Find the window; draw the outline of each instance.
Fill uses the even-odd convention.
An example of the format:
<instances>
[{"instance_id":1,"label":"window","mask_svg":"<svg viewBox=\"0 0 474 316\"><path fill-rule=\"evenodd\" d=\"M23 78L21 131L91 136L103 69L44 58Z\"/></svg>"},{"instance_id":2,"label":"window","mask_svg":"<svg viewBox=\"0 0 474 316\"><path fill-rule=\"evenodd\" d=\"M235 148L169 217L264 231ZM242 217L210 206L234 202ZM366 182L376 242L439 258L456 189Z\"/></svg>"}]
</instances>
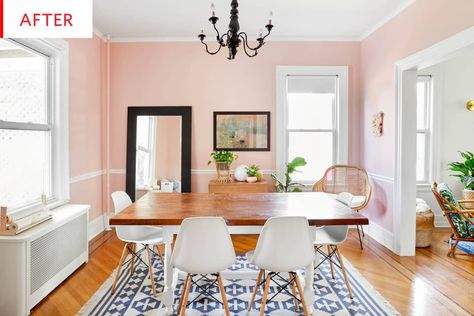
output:
<instances>
[{"instance_id":1,"label":"window","mask_svg":"<svg viewBox=\"0 0 474 316\"><path fill-rule=\"evenodd\" d=\"M67 143L64 139L67 135L67 121L59 124L58 120L68 113L56 105L67 106L64 92L59 89L69 82L63 82L55 81L61 71L65 74L58 59L59 55L53 54L59 51L43 40L8 40L0 39L0 204L8 206L9 212L33 208L39 205L41 193L45 194L49 203L63 201L68 198L68 188L64 188L67 183L62 176L67 174Z\"/></svg>"},{"instance_id":2,"label":"window","mask_svg":"<svg viewBox=\"0 0 474 316\"><path fill-rule=\"evenodd\" d=\"M136 175L136 183L137 187L145 186L150 184L154 177L155 171L154 169L155 165L155 134L156 134L155 130L156 126L155 122L156 118L152 116L137 116L137 130Z\"/></svg>"},{"instance_id":3,"label":"window","mask_svg":"<svg viewBox=\"0 0 474 316\"><path fill-rule=\"evenodd\" d=\"M307 165L301 168L301 172L292 174L292 179L301 183L310 184L321 178L327 168L334 164L347 162L347 68L343 67L284 67L287 73L279 73L281 99L278 108L279 123L277 141L278 141L279 171L283 171L285 163L298 156L305 157Z\"/></svg>"},{"instance_id":4,"label":"window","mask_svg":"<svg viewBox=\"0 0 474 316\"><path fill-rule=\"evenodd\" d=\"M416 177L417 183L426 183L430 181L430 164L431 132L432 96L432 77L424 75L422 76L418 76L417 83L417 154Z\"/></svg>"}]
</instances>

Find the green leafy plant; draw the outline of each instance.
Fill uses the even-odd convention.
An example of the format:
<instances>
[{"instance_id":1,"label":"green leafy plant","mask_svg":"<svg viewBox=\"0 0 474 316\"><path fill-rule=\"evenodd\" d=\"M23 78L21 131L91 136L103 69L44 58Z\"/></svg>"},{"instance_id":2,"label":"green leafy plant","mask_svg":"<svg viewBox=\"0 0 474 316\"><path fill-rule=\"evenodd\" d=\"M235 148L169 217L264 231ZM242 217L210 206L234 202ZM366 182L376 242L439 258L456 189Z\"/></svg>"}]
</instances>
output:
<instances>
[{"instance_id":1,"label":"green leafy plant","mask_svg":"<svg viewBox=\"0 0 474 316\"><path fill-rule=\"evenodd\" d=\"M448 169L451 171L458 172L458 174L453 174L452 176L458 177L464 185L465 189L474 190L474 154L471 152L466 152L458 151L464 160L463 162L453 162L448 164L450 168Z\"/></svg>"},{"instance_id":2,"label":"green leafy plant","mask_svg":"<svg viewBox=\"0 0 474 316\"><path fill-rule=\"evenodd\" d=\"M275 186L278 192L302 192L302 184L296 182L292 182L291 174L295 172L301 172L297 168L301 167L306 165L307 163L303 157L295 157L292 161L286 164L286 168L285 177L284 181L282 181L278 178L276 174L271 174L272 179L275 181Z\"/></svg>"},{"instance_id":3,"label":"green leafy plant","mask_svg":"<svg viewBox=\"0 0 474 316\"><path fill-rule=\"evenodd\" d=\"M260 171L260 167L257 165L251 165L251 166L246 168L247 172L247 176L252 177L257 177Z\"/></svg>"},{"instance_id":4,"label":"green leafy plant","mask_svg":"<svg viewBox=\"0 0 474 316\"><path fill-rule=\"evenodd\" d=\"M212 159L212 160L207 161L209 166L213 161L216 162L226 162L229 167L238 157L239 156L229 151L223 150L218 150L213 152L210 155Z\"/></svg>"}]
</instances>

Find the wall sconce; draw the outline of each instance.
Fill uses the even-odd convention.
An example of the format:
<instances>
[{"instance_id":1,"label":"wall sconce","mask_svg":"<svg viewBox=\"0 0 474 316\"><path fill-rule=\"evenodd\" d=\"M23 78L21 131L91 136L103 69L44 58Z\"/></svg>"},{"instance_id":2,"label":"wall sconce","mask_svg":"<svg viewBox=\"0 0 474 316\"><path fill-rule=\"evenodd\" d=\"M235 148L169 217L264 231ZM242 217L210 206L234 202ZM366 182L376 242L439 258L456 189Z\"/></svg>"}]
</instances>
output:
<instances>
[{"instance_id":1,"label":"wall sconce","mask_svg":"<svg viewBox=\"0 0 474 316\"><path fill-rule=\"evenodd\" d=\"M467 109L470 111L474 111L474 100L469 100L466 104Z\"/></svg>"}]
</instances>

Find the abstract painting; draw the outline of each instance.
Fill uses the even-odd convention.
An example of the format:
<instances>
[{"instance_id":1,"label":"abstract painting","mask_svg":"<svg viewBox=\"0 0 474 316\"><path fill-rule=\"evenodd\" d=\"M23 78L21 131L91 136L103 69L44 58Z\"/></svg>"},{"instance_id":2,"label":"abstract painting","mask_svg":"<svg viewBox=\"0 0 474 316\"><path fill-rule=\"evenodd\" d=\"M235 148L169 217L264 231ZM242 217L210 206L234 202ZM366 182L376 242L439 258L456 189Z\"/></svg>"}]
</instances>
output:
<instances>
[{"instance_id":1,"label":"abstract painting","mask_svg":"<svg viewBox=\"0 0 474 316\"><path fill-rule=\"evenodd\" d=\"M270 151L270 112L214 112L214 150L247 151Z\"/></svg>"}]
</instances>

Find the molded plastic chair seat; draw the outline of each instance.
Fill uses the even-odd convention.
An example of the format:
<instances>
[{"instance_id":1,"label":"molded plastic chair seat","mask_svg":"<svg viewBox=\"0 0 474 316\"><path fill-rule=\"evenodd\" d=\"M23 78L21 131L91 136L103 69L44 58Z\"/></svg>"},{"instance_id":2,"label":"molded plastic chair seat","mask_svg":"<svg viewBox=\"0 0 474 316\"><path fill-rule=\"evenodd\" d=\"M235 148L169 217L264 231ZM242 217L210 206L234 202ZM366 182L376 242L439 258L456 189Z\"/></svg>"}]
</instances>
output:
<instances>
[{"instance_id":1,"label":"molded plastic chair seat","mask_svg":"<svg viewBox=\"0 0 474 316\"><path fill-rule=\"evenodd\" d=\"M217 282L222 299L226 315L230 316L230 314L225 292L221 277L219 272L227 269L234 264L236 257L232 241L225 220L220 217L197 217L185 219L182 223L175 244L174 250L171 259L171 266L187 273L186 279L177 314L185 315L186 307L191 303L188 303L188 298L191 286L194 284L196 288L200 288L204 293L213 297L213 292L209 291L212 286ZM198 275L213 275L217 276L215 281L208 286L204 288L196 283L192 278Z\"/></svg>"},{"instance_id":2,"label":"molded plastic chair seat","mask_svg":"<svg viewBox=\"0 0 474 316\"><path fill-rule=\"evenodd\" d=\"M291 286L296 311L299 301L303 306L304 315L309 315L300 279L296 271L306 267L314 261L313 238L311 239L308 221L306 217L276 217L268 219L263 228L259 237L254 253L246 253L250 258L251 263L259 267L260 269L253 295L249 304L249 310L251 309L258 290L261 285L265 284L260 310L260 316L265 315L265 309L269 287L271 281L278 282L279 286L284 288ZM270 271L263 282L261 282L266 270ZM282 276L283 273L289 276L289 280L285 280ZM298 288L299 296L299 300L296 294L296 288Z\"/></svg>"},{"instance_id":3,"label":"molded plastic chair seat","mask_svg":"<svg viewBox=\"0 0 474 316\"><path fill-rule=\"evenodd\" d=\"M342 256L337 246L346 240L348 233L348 225L334 225L332 226L317 227L314 245L316 250L323 258L316 268L319 268L320 265L327 260L329 260L332 277L334 280L334 269L333 265L337 265L342 270L347 289L351 299L353 297L349 281L345 269ZM334 197L334 199L346 205L350 206L354 195L347 192L342 192ZM323 246L327 248L327 254L322 251ZM336 262L333 258L338 260Z\"/></svg>"},{"instance_id":4,"label":"molded plastic chair seat","mask_svg":"<svg viewBox=\"0 0 474 316\"><path fill-rule=\"evenodd\" d=\"M315 244L320 245L333 245L342 243L347 237L348 229L348 225L342 225L338 226L329 226L319 227L316 229L316 233Z\"/></svg>"},{"instance_id":5,"label":"molded plastic chair seat","mask_svg":"<svg viewBox=\"0 0 474 316\"><path fill-rule=\"evenodd\" d=\"M135 265L135 258L144 263L140 256L141 252L145 250L148 258L147 262L153 295L156 295L156 290L154 282L152 264L151 253L155 253L153 247L157 252L163 264L163 259L158 245L163 243L163 233L162 228L149 226L139 226L117 225L115 227L116 233L119 239L125 242L121 257L112 288L110 293L114 294L116 285L120 275L121 269L124 264L126 258L131 254L130 275L133 273ZM116 214L118 214L133 203L127 193L122 191L117 191L112 193L112 197ZM136 251L136 244L144 245L143 249Z\"/></svg>"},{"instance_id":6,"label":"molded plastic chair seat","mask_svg":"<svg viewBox=\"0 0 474 316\"><path fill-rule=\"evenodd\" d=\"M144 226L120 226L121 236L121 240L126 242L143 244L150 245L159 244L163 242L163 232L162 228L158 227Z\"/></svg>"}]
</instances>

